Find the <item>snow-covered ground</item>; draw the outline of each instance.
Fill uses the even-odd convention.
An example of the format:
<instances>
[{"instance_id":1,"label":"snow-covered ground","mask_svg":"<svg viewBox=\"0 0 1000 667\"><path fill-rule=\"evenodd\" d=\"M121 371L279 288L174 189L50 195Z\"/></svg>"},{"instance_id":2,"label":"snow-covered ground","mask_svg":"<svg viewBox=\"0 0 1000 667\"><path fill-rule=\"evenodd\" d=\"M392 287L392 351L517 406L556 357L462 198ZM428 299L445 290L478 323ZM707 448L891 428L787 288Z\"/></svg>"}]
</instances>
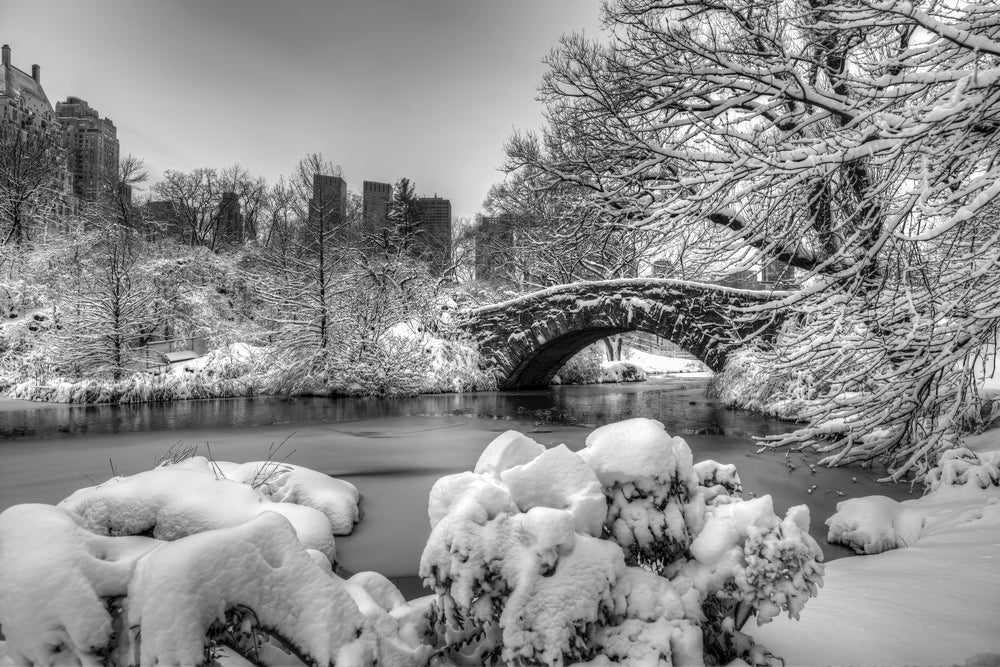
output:
<instances>
[{"instance_id":1,"label":"snow-covered ground","mask_svg":"<svg viewBox=\"0 0 1000 667\"><path fill-rule=\"evenodd\" d=\"M832 538L871 554L815 566L816 545L804 530L809 510L793 507L784 519L775 516L768 496L741 502L733 493L740 481L733 466L694 461L688 446L652 420L635 419L598 428L578 454L564 447L547 448L512 430L487 445L473 470L440 479L427 501L432 530L420 567L438 595L407 603L391 583L373 571L344 579L334 574L335 536L350 532L360 515L355 487L302 467L261 461L242 464L179 456L161 467L80 490L57 505L17 505L0 514L0 623L7 642L0 644L1 665L30 660L44 662L101 661L111 644L114 660L189 664L201 659L206 631L217 641L265 642L262 664L296 664L296 653L322 663L424 665L436 651L441 659L456 660L473 649L537 663L591 655L581 638L601 651L589 665L633 664L661 658L687 664L728 648L702 644L702 636L728 638L745 658L767 658L734 628L748 615L771 621L741 629L788 664L1000 664L1000 429L966 440L967 449L952 450L930 476L933 491L920 499L898 502L879 496L844 501L827 523ZM654 565L660 576L634 566L636 559Z\"/></svg>"},{"instance_id":2,"label":"snow-covered ground","mask_svg":"<svg viewBox=\"0 0 1000 667\"><path fill-rule=\"evenodd\" d=\"M1000 429L965 439L980 462L975 464L970 457L949 459L940 469L942 478L936 488L924 497L899 503L880 496L846 501L828 522L832 537L852 543L860 551L890 550L872 555L837 560L827 564L823 589L797 623L781 617L752 634L790 664L799 665L1000 665L1000 486Z\"/></svg>"},{"instance_id":3,"label":"snow-covered ground","mask_svg":"<svg viewBox=\"0 0 1000 667\"><path fill-rule=\"evenodd\" d=\"M629 349L624 356L624 359L640 367L648 374L678 373L711 374L708 368L699 360L654 355L634 349Z\"/></svg>"}]
</instances>

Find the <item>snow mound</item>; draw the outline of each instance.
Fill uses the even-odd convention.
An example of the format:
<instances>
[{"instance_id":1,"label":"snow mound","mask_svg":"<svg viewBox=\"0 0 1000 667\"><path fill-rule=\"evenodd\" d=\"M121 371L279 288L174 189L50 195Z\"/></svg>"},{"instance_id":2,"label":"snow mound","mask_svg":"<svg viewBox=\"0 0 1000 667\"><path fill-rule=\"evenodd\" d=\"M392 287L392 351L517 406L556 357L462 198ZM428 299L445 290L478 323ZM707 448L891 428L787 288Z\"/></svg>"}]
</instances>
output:
<instances>
[{"instance_id":1,"label":"snow mound","mask_svg":"<svg viewBox=\"0 0 1000 667\"><path fill-rule=\"evenodd\" d=\"M178 469L190 469L221 474L226 478L255 488L266 498L274 502L289 503L310 507L323 513L328 518L334 535L349 535L359 519L359 506L360 496L356 487L350 483L305 467L271 461L258 461L239 464L222 461L209 461L204 457L191 457L171 466Z\"/></svg>"},{"instance_id":2,"label":"snow mound","mask_svg":"<svg viewBox=\"0 0 1000 667\"><path fill-rule=\"evenodd\" d=\"M823 581L820 548L808 534L809 511L804 506L791 509L783 520L774 515L770 497L745 502L738 497L739 479L734 467L710 461L695 467L686 442L670 436L656 420L635 419L595 429L578 455L562 445L547 449L515 431L502 434L485 449L474 471L443 477L432 488L428 509L432 530L421 559L420 574L435 592L436 624L442 658L473 665L488 662L559 665L586 660L588 664L695 664L764 655L739 629L752 614L762 624L783 611L796 618Z\"/></svg>"},{"instance_id":3,"label":"snow mound","mask_svg":"<svg viewBox=\"0 0 1000 667\"><path fill-rule=\"evenodd\" d=\"M827 522L833 537L871 555L836 560L827 566L824 591L794 627L783 617L753 633L791 665L848 664L996 664L1000 621L1000 540L1000 485L981 485L978 475L952 475L938 469L937 480L952 479L955 483L938 483L926 496L898 503L877 496L839 504L837 513ZM966 446L976 454L980 465L1000 459L1000 430L966 438ZM939 469L967 454L942 455ZM891 550L877 553L883 545Z\"/></svg>"},{"instance_id":4,"label":"snow mound","mask_svg":"<svg viewBox=\"0 0 1000 667\"><path fill-rule=\"evenodd\" d=\"M17 505L0 514L0 622L7 642L0 644L0 662L43 664L199 664L221 655L235 665L251 655L260 664L332 664L413 667L427 664L434 650L431 601L409 605L391 582L377 573L360 573L345 581L333 574L329 553L307 548L313 539L305 539L301 517L324 524L326 531L315 531L332 540L329 521L321 509L270 500L253 486L221 477L222 470L240 479L258 478L259 462L245 464L209 463L197 457L79 491L60 505ZM288 465L281 480L270 479L272 496L294 497L323 506L326 490L353 499L356 493L309 469ZM548 523L534 530L548 536Z\"/></svg>"},{"instance_id":5,"label":"snow mound","mask_svg":"<svg viewBox=\"0 0 1000 667\"><path fill-rule=\"evenodd\" d=\"M546 448L527 436L517 431L509 430L494 439L486 448L480 456L474 469L475 474L491 474L498 478L501 473L515 466L521 465L529 462L544 452Z\"/></svg>"},{"instance_id":6,"label":"snow mound","mask_svg":"<svg viewBox=\"0 0 1000 667\"><path fill-rule=\"evenodd\" d=\"M838 503L836 513L825 521L829 528L827 542L845 544L859 553L875 554L897 548L907 547L917 543L929 526L945 521L964 522L966 518L966 498L975 496L977 489L986 490L1000 486L1000 450L976 452L967 447L957 447L941 453L937 466L928 472L926 478L928 493L923 498L899 502L883 496L873 496L851 499Z\"/></svg>"},{"instance_id":7,"label":"snow mound","mask_svg":"<svg viewBox=\"0 0 1000 667\"><path fill-rule=\"evenodd\" d=\"M80 516L84 526L95 533L109 535L149 535L155 538L168 541L209 530L239 525L267 511L280 514L289 520L303 546L323 553L331 562L335 562L335 545L331 523L323 512L311 507L284 502L273 502L260 490L202 469L202 461L195 460L187 464L167 465L133 475L115 477L102 484L77 490L58 505Z\"/></svg>"},{"instance_id":8,"label":"snow mound","mask_svg":"<svg viewBox=\"0 0 1000 667\"><path fill-rule=\"evenodd\" d=\"M594 472L579 455L571 451L564 444L545 451L529 462L509 469L500 474L502 482L507 486L512 499L523 513L535 507L549 507L568 510L572 514L579 532L599 536L603 525L606 506L600 483Z\"/></svg>"},{"instance_id":9,"label":"snow mound","mask_svg":"<svg viewBox=\"0 0 1000 667\"><path fill-rule=\"evenodd\" d=\"M299 544L294 529L284 517L269 511L239 525L205 532L165 544L138 562L125 604L125 616L130 630L139 629L141 664L198 664L203 660L205 635L222 610L241 605L253 610L259 623L292 642L299 650L319 664L372 664L375 652L375 634L345 588L316 565Z\"/></svg>"},{"instance_id":10,"label":"snow mound","mask_svg":"<svg viewBox=\"0 0 1000 667\"><path fill-rule=\"evenodd\" d=\"M669 436L660 421L644 418L635 418L603 426L594 430L586 439L586 448L579 454L597 474L602 485L608 485L637 478L664 481L676 475L679 469L689 469L692 464L692 454L683 439Z\"/></svg>"},{"instance_id":11,"label":"snow mound","mask_svg":"<svg viewBox=\"0 0 1000 667\"><path fill-rule=\"evenodd\" d=\"M76 661L82 664L96 664L110 641L113 629L112 617L105 603L105 599L125 596L137 558L162 543L146 537L114 538L96 535L80 525L82 521L67 510L48 505L25 504L13 506L0 514L0 625L6 638L8 654L18 664L63 664Z\"/></svg>"}]
</instances>

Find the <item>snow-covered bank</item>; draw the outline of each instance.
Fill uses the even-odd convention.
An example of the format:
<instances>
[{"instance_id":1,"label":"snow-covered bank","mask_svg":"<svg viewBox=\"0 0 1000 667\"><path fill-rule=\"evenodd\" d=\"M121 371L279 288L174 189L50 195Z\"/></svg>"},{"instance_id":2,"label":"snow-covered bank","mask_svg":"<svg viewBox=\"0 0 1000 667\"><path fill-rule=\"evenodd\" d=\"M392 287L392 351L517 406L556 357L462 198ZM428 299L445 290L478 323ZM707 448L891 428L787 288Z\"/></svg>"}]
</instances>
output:
<instances>
[{"instance_id":1,"label":"snow-covered bank","mask_svg":"<svg viewBox=\"0 0 1000 667\"><path fill-rule=\"evenodd\" d=\"M459 341L444 340L400 325L382 342L390 351L406 349L402 366L382 367L371 363L345 364L311 379L304 370L286 362L271 349L239 343L228 344L200 357L149 372L137 372L120 380L46 378L9 381L6 394L9 398L41 402L83 404L131 404L196 399L248 397L263 395L374 396L488 390L496 388L496 381L489 373L481 371L478 353L471 347Z\"/></svg>"},{"instance_id":2,"label":"snow-covered bank","mask_svg":"<svg viewBox=\"0 0 1000 667\"><path fill-rule=\"evenodd\" d=\"M846 501L828 522L832 538L852 543L859 551L889 551L861 557L840 559L826 565L824 589L799 622L791 623L782 618L755 631L753 635L792 665L863 664L895 665L1000 664L1000 486L1000 429L964 440L975 456L947 454L936 474L937 486L924 497L899 503L880 496Z\"/></svg>"},{"instance_id":3,"label":"snow-covered bank","mask_svg":"<svg viewBox=\"0 0 1000 667\"><path fill-rule=\"evenodd\" d=\"M332 532L338 520L351 528L357 497L352 489L305 469L258 463L235 465L193 457L77 492L58 505L17 505L0 514L0 622L14 661L113 663L194 663L224 651L248 652L260 664L294 664L297 657L324 664L426 665L433 652L442 666L470 656L559 664L584 659L596 664L647 657L699 663L705 656L761 655L732 624L753 614L764 620L784 611L796 616L821 579L818 547L805 530L809 511L799 506L779 520L768 497L743 502L734 494L740 482L733 468L706 461L695 466L686 442L669 436L657 421L636 419L595 429L579 455L562 446L549 449L514 431L499 436L481 455L474 471L442 478L431 494L428 511L434 528L422 560L423 575L439 594L409 604L383 576L365 572L344 580L331 573ZM778 570L796 573L794 581L773 577ZM636 566L640 560L657 568L651 572Z\"/></svg>"}]
</instances>

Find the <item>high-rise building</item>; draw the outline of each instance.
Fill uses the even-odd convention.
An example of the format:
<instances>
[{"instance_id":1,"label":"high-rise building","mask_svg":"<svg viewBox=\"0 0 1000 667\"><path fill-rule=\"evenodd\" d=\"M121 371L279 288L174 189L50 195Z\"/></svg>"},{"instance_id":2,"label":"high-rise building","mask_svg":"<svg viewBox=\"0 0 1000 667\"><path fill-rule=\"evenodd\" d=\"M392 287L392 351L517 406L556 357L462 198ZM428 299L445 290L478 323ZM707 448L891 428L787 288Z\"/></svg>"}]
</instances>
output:
<instances>
[{"instance_id":1,"label":"high-rise building","mask_svg":"<svg viewBox=\"0 0 1000 667\"><path fill-rule=\"evenodd\" d=\"M50 179L43 189L57 195L47 201L57 219L63 220L77 209L77 199L72 196L71 177L63 160L54 152L61 148L60 125L40 81L40 66L33 63L30 75L12 65L11 48L5 44L0 49L0 125L5 130L3 134L4 140L12 142L13 151L5 155L5 160L25 159L25 154L13 144L19 144L22 148L31 145L28 150L50 151L51 158L58 159L59 165L50 175ZM24 143L20 143L30 136L40 140ZM19 132L16 136L9 134L12 129ZM48 216L44 216L46 222L52 219Z\"/></svg>"},{"instance_id":2,"label":"high-rise building","mask_svg":"<svg viewBox=\"0 0 1000 667\"><path fill-rule=\"evenodd\" d=\"M0 61L0 122L26 130L33 130L45 132L54 131L58 129L54 111L40 83L40 66L36 64L32 65L32 71L30 75L11 64L11 48L5 44L0 51L1 56Z\"/></svg>"},{"instance_id":3,"label":"high-rise building","mask_svg":"<svg viewBox=\"0 0 1000 667\"><path fill-rule=\"evenodd\" d=\"M65 102L56 102L56 116L63 130L65 144L68 154L68 168L72 175L73 193L82 200L96 202L105 200L117 182L119 150L116 127L110 119L104 119L83 99L69 96Z\"/></svg>"},{"instance_id":4,"label":"high-rise building","mask_svg":"<svg viewBox=\"0 0 1000 667\"><path fill-rule=\"evenodd\" d=\"M245 239L245 235L239 198L235 192L223 192L221 201L219 205L215 236L215 249L221 249L227 247L241 246Z\"/></svg>"},{"instance_id":5,"label":"high-rise building","mask_svg":"<svg viewBox=\"0 0 1000 667\"><path fill-rule=\"evenodd\" d=\"M427 262L433 275L442 276L450 268L451 252L451 201L435 196L416 199L421 212L420 222L410 244L412 255Z\"/></svg>"},{"instance_id":6,"label":"high-rise building","mask_svg":"<svg viewBox=\"0 0 1000 667\"><path fill-rule=\"evenodd\" d=\"M378 232L386 228L388 224L388 210L392 195L392 184L364 180L362 195L362 222L365 233L371 233Z\"/></svg>"},{"instance_id":7,"label":"high-rise building","mask_svg":"<svg viewBox=\"0 0 1000 667\"><path fill-rule=\"evenodd\" d=\"M495 217L479 216L474 235L475 273L476 280L499 281L506 281L512 278L511 262L514 240L514 220L512 216L504 215Z\"/></svg>"},{"instance_id":8,"label":"high-rise building","mask_svg":"<svg viewBox=\"0 0 1000 667\"><path fill-rule=\"evenodd\" d=\"M321 221L326 230L336 230L335 235L339 237L346 234L347 187L345 182L341 177L318 174L314 174L313 183L313 195L309 205L309 220L311 225L318 225Z\"/></svg>"}]
</instances>

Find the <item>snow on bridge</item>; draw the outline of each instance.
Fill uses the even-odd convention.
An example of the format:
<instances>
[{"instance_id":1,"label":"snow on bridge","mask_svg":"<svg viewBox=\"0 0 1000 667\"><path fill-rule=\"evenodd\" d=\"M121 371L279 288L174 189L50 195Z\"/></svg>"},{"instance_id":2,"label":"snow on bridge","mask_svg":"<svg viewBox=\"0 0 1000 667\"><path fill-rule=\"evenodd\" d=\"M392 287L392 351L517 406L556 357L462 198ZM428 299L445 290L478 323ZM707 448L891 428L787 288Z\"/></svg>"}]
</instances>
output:
<instances>
[{"instance_id":1,"label":"snow on bridge","mask_svg":"<svg viewBox=\"0 0 1000 667\"><path fill-rule=\"evenodd\" d=\"M772 333L782 320L780 312L759 306L786 296L786 292L745 290L672 279L619 279L604 281L581 282L553 287L496 304L466 311L457 316L457 323L476 340L483 355L500 373L500 387L508 388L546 385L567 360L588 345L608 336L633 331L653 333L677 344L717 371L722 369L729 351L755 333Z\"/></svg>"}]
</instances>

